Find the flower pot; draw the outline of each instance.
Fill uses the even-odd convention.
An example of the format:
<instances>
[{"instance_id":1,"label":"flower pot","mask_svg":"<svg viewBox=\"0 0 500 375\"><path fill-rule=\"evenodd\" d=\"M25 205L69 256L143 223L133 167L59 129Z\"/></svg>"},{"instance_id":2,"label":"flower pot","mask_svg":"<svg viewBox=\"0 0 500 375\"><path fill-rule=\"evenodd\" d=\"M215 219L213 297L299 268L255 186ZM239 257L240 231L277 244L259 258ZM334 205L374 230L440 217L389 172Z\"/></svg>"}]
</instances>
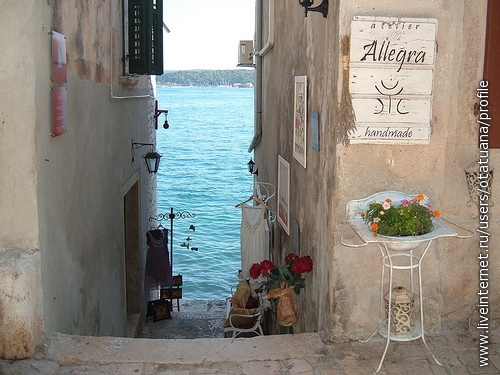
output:
<instances>
[{"instance_id":1,"label":"flower pot","mask_svg":"<svg viewBox=\"0 0 500 375\"><path fill-rule=\"evenodd\" d=\"M387 248L388 249L394 251L409 251L415 249L423 243L428 241L430 239L419 239L419 236L397 237L383 236L379 236L380 239L390 239L387 241L382 241Z\"/></svg>"}]
</instances>

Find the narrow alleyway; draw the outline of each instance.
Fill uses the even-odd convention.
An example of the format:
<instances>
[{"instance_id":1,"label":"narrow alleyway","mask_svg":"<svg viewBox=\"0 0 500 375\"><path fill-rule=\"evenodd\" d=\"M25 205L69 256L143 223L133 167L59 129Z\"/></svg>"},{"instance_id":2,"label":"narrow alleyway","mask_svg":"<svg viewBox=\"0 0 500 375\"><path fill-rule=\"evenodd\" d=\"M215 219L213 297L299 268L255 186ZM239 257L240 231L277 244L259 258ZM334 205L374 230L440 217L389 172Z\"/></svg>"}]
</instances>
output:
<instances>
[{"instance_id":1,"label":"narrow alleyway","mask_svg":"<svg viewBox=\"0 0 500 375\"><path fill-rule=\"evenodd\" d=\"M226 302L223 300L210 301L202 300L185 300L181 299L179 302L180 311L178 311L175 300L172 313L172 319L167 319L154 322L152 317L143 320L137 338L163 339L186 339L209 338L223 338L223 327L226 311Z\"/></svg>"}]
</instances>

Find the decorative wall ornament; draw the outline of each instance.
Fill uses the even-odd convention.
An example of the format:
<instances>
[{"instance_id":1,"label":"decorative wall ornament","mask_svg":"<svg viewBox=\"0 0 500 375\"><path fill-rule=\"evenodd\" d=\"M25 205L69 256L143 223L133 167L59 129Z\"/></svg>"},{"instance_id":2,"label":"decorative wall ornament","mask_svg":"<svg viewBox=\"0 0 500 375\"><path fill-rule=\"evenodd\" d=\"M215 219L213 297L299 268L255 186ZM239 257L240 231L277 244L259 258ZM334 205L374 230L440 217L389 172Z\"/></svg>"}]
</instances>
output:
<instances>
[{"instance_id":1,"label":"decorative wall ornament","mask_svg":"<svg viewBox=\"0 0 500 375\"><path fill-rule=\"evenodd\" d=\"M494 167L488 165L487 172L481 173L479 163L479 156L476 160L472 161L468 167L464 169L468 187L468 191L470 199L467 203L467 207L471 207L472 203L476 205L479 211L480 203L480 196L487 196L487 206L490 207L494 206L491 196L493 180ZM478 217L479 214L470 213L470 217L474 219Z\"/></svg>"},{"instance_id":2,"label":"decorative wall ornament","mask_svg":"<svg viewBox=\"0 0 500 375\"><path fill-rule=\"evenodd\" d=\"M349 35L344 35L341 40L341 50L343 57L343 76L341 97L337 113L337 118L338 118L336 130L336 139L337 143L341 143L345 146L349 145L350 141L349 137L351 133L354 133L356 129L355 114L353 109L351 96L349 88L349 61L350 39Z\"/></svg>"}]
</instances>

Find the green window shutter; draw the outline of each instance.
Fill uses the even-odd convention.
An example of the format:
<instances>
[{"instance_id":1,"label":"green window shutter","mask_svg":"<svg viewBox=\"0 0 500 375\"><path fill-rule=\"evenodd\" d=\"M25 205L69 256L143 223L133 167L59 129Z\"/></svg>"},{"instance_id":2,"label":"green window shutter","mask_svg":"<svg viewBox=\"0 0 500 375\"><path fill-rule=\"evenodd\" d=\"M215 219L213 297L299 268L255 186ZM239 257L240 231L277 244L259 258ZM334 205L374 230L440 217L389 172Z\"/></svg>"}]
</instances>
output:
<instances>
[{"instance_id":1,"label":"green window shutter","mask_svg":"<svg viewBox=\"0 0 500 375\"><path fill-rule=\"evenodd\" d=\"M129 12L128 16L129 22L129 73L136 74L144 74L159 75L163 74L163 0L129 0Z\"/></svg>"}]
</instances>

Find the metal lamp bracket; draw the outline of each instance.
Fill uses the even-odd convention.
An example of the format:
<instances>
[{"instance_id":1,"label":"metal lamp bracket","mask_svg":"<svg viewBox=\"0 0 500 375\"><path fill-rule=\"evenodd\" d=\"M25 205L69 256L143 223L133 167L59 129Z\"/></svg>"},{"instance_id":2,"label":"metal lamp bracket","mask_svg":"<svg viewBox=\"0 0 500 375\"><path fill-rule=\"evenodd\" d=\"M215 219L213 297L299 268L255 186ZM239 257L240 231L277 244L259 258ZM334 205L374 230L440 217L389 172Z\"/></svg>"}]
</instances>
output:
<instances>
[{"instance_id":1,"label":"metal lamp bracket","mask_svg":"<svg viewBox=\"0 0 500 375\"><path fill-rule=\"evenodd\" d=\"M305 9L305 17L307 17L309 11L310 12L317 12L322 13L323 17L323 18L327 18L328 12L329 3L328 0L322 0L322 3L318 6L314 7L310 7L309 2L312 6L313 1L303 1L299 0L299 2Z\"/></svg>"},{"instance_id":2,"label":"metal lamp bracket","mask_svg":"<svg viewBox=\"0 0 500 375\"><path fill-rule=\"evenodd\" d=\"M165 129L168 129L169 125L167 120L168 110L166 110L158 109L158 100L155 100L155 112L154 116L155 124L155 130L159 129L158 128L158 118L161 114L165 114L165 121L164 125L163 125Z\"/></svg>"}]
</instances>

